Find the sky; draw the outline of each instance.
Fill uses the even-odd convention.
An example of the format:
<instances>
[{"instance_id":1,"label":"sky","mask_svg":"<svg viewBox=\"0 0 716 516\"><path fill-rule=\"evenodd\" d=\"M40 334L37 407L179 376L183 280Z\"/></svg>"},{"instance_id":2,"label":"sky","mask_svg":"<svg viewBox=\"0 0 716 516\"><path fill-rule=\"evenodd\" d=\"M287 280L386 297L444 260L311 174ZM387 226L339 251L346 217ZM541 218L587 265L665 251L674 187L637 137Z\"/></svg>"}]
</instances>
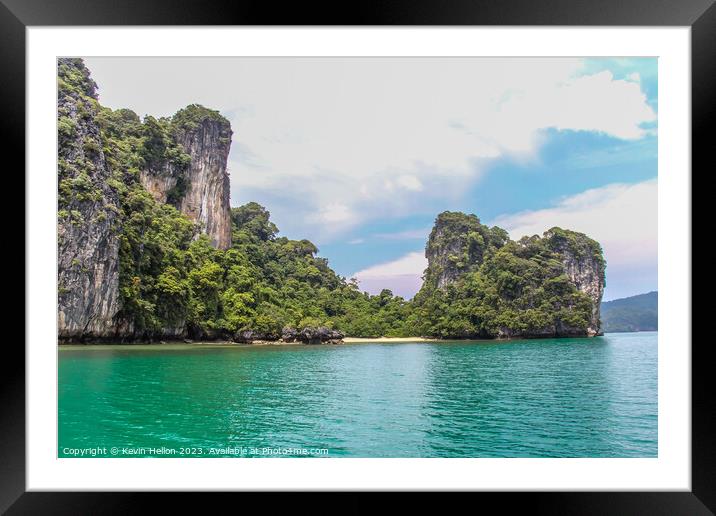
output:
<instances>
[{"instance_id":1,"label":"sky","mask_svg":"<svg viewBox=\"0 0 716 516\"><path fill-rule=\"evenodd\" d=\"M486 224L503 226L513 238L542 233L554 225L582 232L602 243L607 263L606 300L657 290L657 129L658 89L657 58L122 58L84 58L99 88L100 103L110 108L132 108L138 115L168 116L194 102L219 111L230 120L234 132L229 160L232 207L254 200L267 208L284 237L312 240L335 271L348 278L356 277L363 288L374 294L385 287L409 299L420 287L426 239L437 214L446 210L474 213Z\"/></svg>"}]
</instances>

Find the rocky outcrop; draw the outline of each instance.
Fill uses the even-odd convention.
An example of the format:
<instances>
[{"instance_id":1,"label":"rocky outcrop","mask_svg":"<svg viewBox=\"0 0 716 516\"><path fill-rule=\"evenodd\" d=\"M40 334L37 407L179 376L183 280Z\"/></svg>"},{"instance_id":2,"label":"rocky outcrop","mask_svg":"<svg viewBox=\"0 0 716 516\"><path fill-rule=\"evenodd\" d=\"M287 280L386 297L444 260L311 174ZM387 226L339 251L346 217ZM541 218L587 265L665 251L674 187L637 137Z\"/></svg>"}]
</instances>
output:
<instances>
[{"instance_id":1,"label":"rocky outcrop","mask_svg":"<svg viewBox=\"0 0 716 516\"><path fill-rule=\"evenodd\" d=\"M241 343L249 344L253 342L262 341L276 341L279 339L279 335L271 333L263 332L252 330L240 330L235 333L232 339L234 342Z\"/></svg>"},{"instance_id":2,"label":"rocky outcrop","mask_svg":"<svg viewBox=\"0 0 716 516\"><path fill-rule=\"evenodd\" d=\"M550 248L560 256L566 275L579 291L587 295L592 301L591 317L587 331L591 335L601 335L603 332L601 327L600 314L601 303L605 285L605 272L606 266L599 243L582 234L557 228L553 228L544 233L544 238L548 241Z\"/></svg>"},{"instance_id":3,"label":"rocky outcrop","mask_svg":"<svg viewBox=\"0 0 716 516\"><path fill-rule=\"evenodd\" d=\"M256 330L241 330L236 332L232 339L235 343L250 344L254 342L275 342L279 341L287 343L291 343L298 342L306 344L325 344L323 343L337 344L341 343L344 336L342 332L324 327L306 327L300 330L290 327L284 327L280 336L276 333L255 331Z\"/></svg>"},{"instance_id":4,"label":"rocky outcrop","mask_svg":"<svg viewBox=\"0 0 716 516\"><path fill-rule=\"evenodd\" d=\"M231 224L229 176L227 172L227 163L232 133L228 121L222 117L204 117L194 126L184 126L177 136L178 142L191 157L191 161L186 178L187 190L181 202L180 210L190 218L198 223L202 232L206 233L217 248L226 250L231 244Z\"/></svg>"},{"instance_id":5,"label":"rocky outcrop","mask_svg":"<svg viewBox=\"0 0 716 516\"><path fill-rule=\"evenodd\" d=\"M181 190L181 186L185 180L184 171L178 169L172 163L166 163L159 171L146 168L140 171L140 179L145 189L153 196L156 201L163 203L176 204L175 202L170 202L172 192Z\"/></svg>"},{"instance_id":6,"label":"rocky outcrop","mask_svg":"<svg viewBox=\"0 0 716 516\"><path fill-rule=\"evenodd\" d=\"M142 184L158 201L173 204L198 225L198 234L207 234L214 246L220 249L228 249L231 244L230 188L227 164L232 134L230 123L217 112L198 105L191 105L175 114L171 121L172 137L188 158L188 163L177 160L164 160L157 166L145 168L141 173Z\"/></svg>"},{"instance_id":7,"label":"rocky outcrop","mask_svg":"<svg viewBox=\"0 0 716 516\"><path fill-rule=\"evenodd\" d=\"M459 276L465 272L471 264L478 265L481 261L481 249L472 249L468 242L468 235L476 229L480 224L477 216L451 212L443 212L437 217L426 246L425 255L429 263L427 279L437 288L442 289L457 280Z\"/></svg>"},{"instance_id":8,"label":"rocky outcrop","mask_svg":"<svg viewBox=\"0 0 716 516\"><path fill-rule=\"evenodd\" d=\"M297 336L297 340L298 340L306 344L320 344L327 343L336 344L342 342L344 335L342 332L324 327L319 327L315 328L311 327L307 327L300 331Z\"/></svg>"},{"instance_id":9,"label":"rocky outcrop","mask_svg":"<svg viewBox=\"0 0 716 516\"><path fill-rule=\"evenodd\" d=\"M58 201L58 335L60 339L81 337L86 338L102 338L113 334L113 318L118 310L119 263L118 259L119 239L116 225L119 212L117 194L108 186L109 170L105 161L100 131L95 121L98 108L96 100L96 86L80 59L58 59L58 178L59 182Z\"/></svg>"},{"instance_id":10,"label":"rocky outcrop","mask_svg":"<svg viewBox=\"0 0 716 516\"><path fill-rule=\"evenodd\" d=\"M285 342L294 342L298 340L299 332L295 328L291 327L284 327L282 331L281 339Z\"/></svg>"},{"instance_id":11,"label":"rocky outcrop","mask_svg":"<svg viewBox=\"0 0 716 516\"><path fill-rule=\"evenodd\" d=\"M446 211L438 215L426 245L425 254L429 264L426 274L425 281L429 287L443 289L454 282L463 274L480 266L483 260L484 254L488 246L500 247L507 239L507 233L499 228L489 228L481 223L478 217L472 214Z\"/></svg>"},{"instance_id":12,"label":"rocky outcrop","mask_svg":"<svg viewBox=\"0 0 716 516\"><path fill-rule=\"evenodd\" d=\"M602 334L600 322L600 307L605 281L605 263L599 243L582 234L554 227L540 236L535 235L512 242L503 229L482 225L476 216L453 212L445 212L438 215L426 246L427 267L422 288L414 298L414 303L426 318L423 322L431 335L446 338L491 338L591 336Z\"/></svg>"},{"instance_id":13,"label":"rocky outcrop","mask_svg":"<svg viewBox=\"0 0 716 516\"><path fill-rule=\"evenodd\" d=\"M425 271L425 278L424 288L431 289L435 288L442 289L453 283L466 273L475 270L481 265L487 248L491 246L497 248L502 247L508 239L507 232L497 227L490 228L481 223L475 215L451 211L445 211L438 215L425 247L425 256L428 260L428 267Z\"/></svg>"},{"instance_id":14,"label":"rocky outcrop","mask_svg":"<svg viewBox=\"0 0 716 516\"><path fill-rule=\"evenodd\" d=\"M137 276L129 280L140 289L141 275L125 263L141 255L142 249L120 249L120 240L134 211L147 209L141 203L141 197L129 192L138 182L159 202L173 205L196 224L195 238L205 232L216 248L227 249L231 243L231 219L227 165L232 133L228 120L215 111L196 105L181 110L170 119L147 116L143 121L129 110L111 111L99 105L94 81L81 59L58 59L58 338L65 341L108 341L174 339L193 335L181 317L161 326L137 322L123 304L120 287L127 269ZM199 338L213 338L213 335L203 335Z\"/></svg>"},{"instance_id":15,"label":"rocky outcrop","mask_svg":"<svg viewBox=\"0 0 716 516\"><path fill-rule=\"evenodd\" d=\"M97 341L105 341L110 343L141 342L155 342L164 340L175 341L182 340L190 336L200 340L209 340L206 336L202 335L198 336L190 332L184 321L176 324L150 330L137 328L134 321L123 318L120 311L115 317L113 331L101 339L96 338L92 339L86 338L86 340Z\"/></svg>"}]
</instances>

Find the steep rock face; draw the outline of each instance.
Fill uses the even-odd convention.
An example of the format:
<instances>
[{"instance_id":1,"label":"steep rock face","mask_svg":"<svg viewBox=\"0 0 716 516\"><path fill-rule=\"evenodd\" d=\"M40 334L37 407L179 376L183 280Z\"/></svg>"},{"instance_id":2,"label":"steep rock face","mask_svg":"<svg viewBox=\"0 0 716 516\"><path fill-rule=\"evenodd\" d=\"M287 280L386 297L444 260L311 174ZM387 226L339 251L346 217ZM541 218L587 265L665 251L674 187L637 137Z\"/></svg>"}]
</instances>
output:
<instances>
[{"instance_id":1,"label":"steep rock face","mask_svg":"<svg viewBox=\"0 0 716 516\"><path fill-rule=\"evenodd\" d=\"M79 337L99 338L109 336L113 331L113 317L118 312L119 241L115 224L119 213L117 195L107 184L109 174L102 148L100 132L95 120L98 108L96 101L96 85L89 77L89 73L79 59L58 59L58 118L59 162L58 223L58 334L61 339Z\"/></svg>"},{"instance_id":2,"label":"steep rock face","mask_svg":"<svg viewBox=\"0 0 716 516\"><path fill-rule=\"evenodd\" d=\"M156 201L163 203L169 203L169 193L176 189L177 183L182 180L184 172L176 169L176 167L167 162L160 171L155 171L148 169L141 170L140 175L140 179L145 189L153 196Z\"/></svg>"},{"instance_id":3,"label":"steep rock face","mask_svg":"<svg viewBox=\"0 0 716 516\"><path fill-rule=\"evenodd\" d=\"M220 120L204 118L196 128L185 129L178 134L178 141L191 157L191 162L187 175L187 189L181 203L181 211L193 220L198 222L202 231L209 235L214 245L220 249L227 249L231 243L231 224L229 176L226 170L231 138L231 132L228 122L224 123Z\"/></svg>"},{"instance_id":4,"label":"steep rock face","mask_svg":"<svg viewBox=\"0 0 716 516\"><path fill-rule=\"evenodd\" d=\"M128 109L110 110L98 104L95 84L81 59L59 59L58 67L58 337L64 341L120 341L141 339L184 338L189 332L186 301L187 277L178 271L186 265L177 261L176 250L184 250L202 233L208 234L212 246L222 249L230 247L231 224L228 175L226 171L231 135L230 123L217 112L197 105L189 106L170 118L139 117ZM181 214L165 205L174 206Z\"/></svg>"},{"instance_id":5,"label":"steep rock face","mask_svg":"<svg viewBox=\"0 0 716 516\"><path fill-rule=\"evenodd\" d=\"M579 291L587 295L592 300L592 311L587 332L591 335L601 335L600 308L605 285L605 272L606 266L600 245L595 241L582 234L563 230L559 228L553 228L544 233L544 238L548 240L550 247L560 255L566 275Z\"/></svg>"},{"instance_id":6,"label":"steep rock face","mask_svg":"<svg viewBox=\"0 0 716 516\"><path fill-rule=\"evenodd\" d=\"M454 282L463 274L480 266L483 260L486 249L490 246L500 247L507 239L507 234L499 228L489 228L481 223L477 216L456 212L446 212L438 214L426 246L425 255L428 260L428 266L425 277L425 284L432 288L443 289Z\"/></svg>"},{"instance_id":7,"label":"steep rock face","mask_svg":"<svg viewBox=\"0 0 716 516\"><path fill-rule=\"evenodd\" d=\"M207 234L216 248L227 249L231 244L231 225L229 176L227 172L227 161L230 148L232 132L228 121L216 112L197 105L191 105L177 113L172 119L173 137L190 160L188 164L179 164L175 161L164 161L157 167L149 167L141 172L141 182L157 201L173 204L198 225L199 233Z\"/></svg>"}]
</instances>

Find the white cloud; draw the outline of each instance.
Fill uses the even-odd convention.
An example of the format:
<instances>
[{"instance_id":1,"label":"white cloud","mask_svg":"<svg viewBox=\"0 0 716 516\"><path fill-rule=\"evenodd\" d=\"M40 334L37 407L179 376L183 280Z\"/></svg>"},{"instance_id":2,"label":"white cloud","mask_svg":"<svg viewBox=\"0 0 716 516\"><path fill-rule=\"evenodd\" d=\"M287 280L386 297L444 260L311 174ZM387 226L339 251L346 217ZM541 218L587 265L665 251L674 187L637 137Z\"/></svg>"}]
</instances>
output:
<instances>
[{"instance_id":1,"label":"white cloud","mask_svg":"<svg viewBox=\"0 0 716 516\"><path fill-rule=\"evenodd\" d=\"M395 260L369 267L358 272L352 275L357 278L364 277L389 277L404 274L414 274L416 273L421 275L427 266L427 261L424 255L423 251L416 251L407 254Z\"/></svg>"},{"instance_id":2,"label":"white cloud","mask_svg":"<svg viewBox=\"0 0 716 516\"><path fill-rule=\"evenodd\" d=\"M416 251L407 254L395 260L375 265L352 274L358 281L361 288L373 294L377 294L384 288L392 290L394 294L407 298L412 297L419 289L422 284L422 274L427 266L427 262L423 251Z\"/></svg>"},{"instance_id":3,"label":"white cloud","mask_svg":"<svg viewBox=\"0 0 716 516\"><path fill-rule=\"evenodd\" d=\"M584 192L564 199L554 207L545 209L502 216L490 222L507 230L514 240L526 235L541 234L554 225L584 233L601 243L607 262L607 288L605 299L645 292L657 288L658 229L657 224L657 179L630 185L614 184Z\"/></svg>"},{"instance_id":4,"label":"white cloud","mask_svg":"<svg viewBox=\"0 0 716 516\"><path fill-rule=\"evenodd\" d=\"M531 157L539 146L541 131L546 128L597 131L624 139L635 139L645 135L639 125L656 119L636 81L615 79L608 71L583 76L583 60L568 58L206 58L90 58L86 61L100 87L100 101L111 107L129 107L141 114L169 115L188 104L197 102L221 111L230 119L235 134L230 163L232 190L274 192L298 184L306 212L299 216L294 205L272 207L281 226L309 222L320 233L335 233L343 228L366 220L411 214L427 199L449 200L462 195L468 183L479 179L481 171L474 163L508 154Z\"/></svg>"},{"instance_id":5,"label":"white cloud","mask_svg":"<svg viewBox=\"0 0 716 516\"><path fill-rule=\"evenodd\" d=\"M327 224L337 224L343 226L351 225L355 220L355 215L349 207L342 203L338 202L333 202L323 206L322 205L314 216L319 222Z\"/></svg>"},{"instance_id":6,"label":"white cloud","mask_svg":"<svg viewBox=\"0 0 716 516\"><path fill-rule=\"evenodd\" d=\"M396 183L401 187L411 191L422 191L423 187L422 183L416 176L412 175L401 175L396 179Z\"/></svg>"},{"instance_id":7,"label":"white cloud","mask_svg":"<svg viewBox=\"0 0 716 516\"><path fill-rule=\"evenodd\" d=\"M385 240L412 240L416 239L425 242L432 228L420 228L422 229L409 230L387 233L379 233L375 234L376 237Z\"/></svg>"}]
</instances>

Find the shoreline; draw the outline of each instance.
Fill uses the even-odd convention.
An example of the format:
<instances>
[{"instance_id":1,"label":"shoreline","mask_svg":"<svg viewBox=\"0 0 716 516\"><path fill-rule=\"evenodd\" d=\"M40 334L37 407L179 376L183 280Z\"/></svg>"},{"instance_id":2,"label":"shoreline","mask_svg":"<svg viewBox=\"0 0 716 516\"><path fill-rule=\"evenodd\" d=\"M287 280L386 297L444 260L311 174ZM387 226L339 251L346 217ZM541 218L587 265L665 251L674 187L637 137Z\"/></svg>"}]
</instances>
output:
<instances>
[{"instance_id":1,"label":"shoreline","mask_svg":"<svg viewBox=\"0 0 716 516\"><path fill-rule=\"evenodd\" d=\"M195 341L173 340L150 342L116 342L100 341L81 343L83 342L58 342L58 348L67 350L76 349L99 348L111 348L122 347L140 349L183 349L221 347L250 348L254 347L273 346L279 347L288 346L322 347L339 346L346 344L414 343L453 343L458 342L495 343L528 340L577 339L589 339L603 335L592 336L546 337L535 338L523 337L484 339L446 339L422 337L379 337L375 338L361 337L345 337L339 342L325 342L318 344L311 344L301 341L285 342L280 340L274 341L265 341L259 340L248 343L240 343L226 340L204 341Z\"/></svg>"},{"instance_id":2,"label":"shoreline","mask_svg":"<svg viewBox=\"0 0 716 516\"><path fill-rule=\"evenodd\" d=\"M58 348L67 350L76 349L122 347L139 349L143 348L152 349L162 348L166 349L171 348L181 349L194 348L227 347L247 348L269 346L288 346L323 347L338 346L346 344L395 343L438 343L453 342L453 340L421 337L380 337L376 338L356 337L346 337L336 343L326 342L318 344L309 344L301 341L285 342L280 340L274 341L256 341L249 343L241 343L230 341L195 341L187 342L182 340L149 342L116 342L100 341L81 343L83 342L58 342ZM473 341L488 342L495 339L469 339Z\"/></svg>"},{"instance_id":3,"label":"shoreline","mask_svg":"<svg viewBox=\"0 0 716 516\"><path fill-rule=\"evenodd\" d=\"M240 343L232 341L196 341L186 342L182 340L172 341L144 342L118 342L100 341L81 343L83 342L58 342L58 348L71 349L99 348L110 347L145 348L160 348L223 347L229 347L246 348L268 346L297 346L316 347L321 346L326 347L346 344L385 343L447 342L450 340L440 339L432 339L421 337L382 337L376 338L346 337L339 342L326 342L318 344L310 344L300 341L287 342L279 340L275 341L267 341L259 340L248 343Z\"/></svg>"}]
</instances>

